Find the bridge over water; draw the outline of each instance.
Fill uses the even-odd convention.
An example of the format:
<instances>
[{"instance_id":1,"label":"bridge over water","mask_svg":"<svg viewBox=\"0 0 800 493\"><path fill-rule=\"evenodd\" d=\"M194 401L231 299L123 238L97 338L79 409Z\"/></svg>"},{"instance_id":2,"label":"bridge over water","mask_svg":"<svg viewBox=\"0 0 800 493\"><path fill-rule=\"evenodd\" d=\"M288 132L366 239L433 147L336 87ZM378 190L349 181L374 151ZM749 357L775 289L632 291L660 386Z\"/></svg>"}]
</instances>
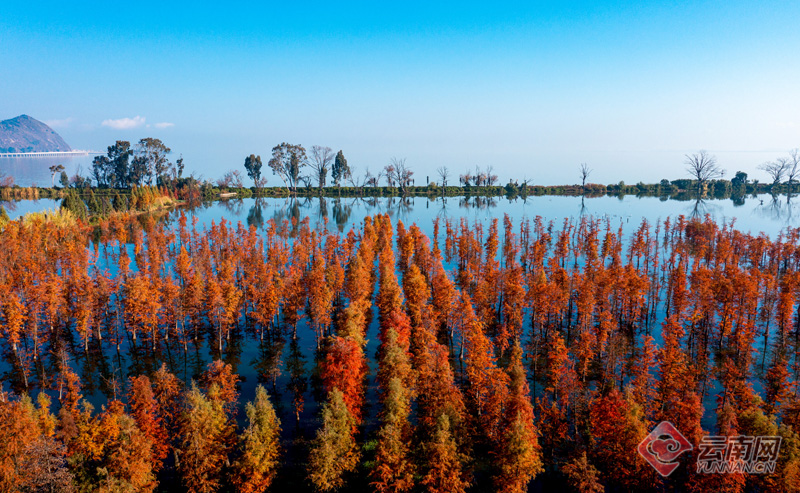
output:
<instances>
[{"instance_id":1,"label":"bridge over water","mask_svg":"<svg viewBox=\"0 0 800 493\"><path fill-rule=\"evenodd\" d=\"M59 157L80 156L84 156L92 154L102 154L102 152L83 150L75 150L71 151L46 152L6 153L0 153L0 158L18 158L41 157Z\"/></svg>"}]
</instances>

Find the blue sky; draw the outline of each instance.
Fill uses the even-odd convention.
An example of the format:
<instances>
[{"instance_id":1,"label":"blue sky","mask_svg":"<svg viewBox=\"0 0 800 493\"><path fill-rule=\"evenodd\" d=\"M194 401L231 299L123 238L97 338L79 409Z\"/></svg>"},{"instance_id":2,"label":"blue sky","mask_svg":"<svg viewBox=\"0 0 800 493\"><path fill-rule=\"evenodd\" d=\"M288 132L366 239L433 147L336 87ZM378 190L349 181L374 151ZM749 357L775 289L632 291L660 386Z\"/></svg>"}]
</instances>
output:
<instances>
[{"instance_id":1,"label":"blue sky","mask_svg":"<svg viewBox=\"0 0 800 493\"><path fill-rule=\"evenodd\" d=\"M75 148L103 149L116 139L133 140L148 136L159 137L186 160L188 168L209 179L241 166L246 154L266 155L281 141L342 149L353 167L375 171L395 157L404 157L420 179L446 164L454 175L477 165L492 165L504 182L510 177L529 178L538 185L577 182L579 163L586 162L595 170L590 180L605 183L651 181L683 177L682 155L703 148L715 153L730 176L738 169L764 180L756 166L800 146L800 28L799 2L592 2L458 3L406 2L383 6L376 2L268 3L255 7L246 2L131 2L117 7L104 2L46 2L0 2L0 119L25 113L51 124Z\"/></svg>"}]
</instances>

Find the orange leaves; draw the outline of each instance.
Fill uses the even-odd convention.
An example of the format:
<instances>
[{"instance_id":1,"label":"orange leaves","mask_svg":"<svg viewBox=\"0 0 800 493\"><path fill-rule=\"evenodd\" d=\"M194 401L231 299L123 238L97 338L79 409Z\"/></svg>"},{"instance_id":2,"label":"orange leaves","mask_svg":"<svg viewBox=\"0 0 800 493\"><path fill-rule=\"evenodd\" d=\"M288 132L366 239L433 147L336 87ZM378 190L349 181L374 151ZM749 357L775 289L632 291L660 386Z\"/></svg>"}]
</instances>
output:
<instances>
[{"instance_id":1,"label":"orange leaves","mask_svg":"<svg viewBox=\"0 0 800 493\"><path fill-rule=\"evenodd\" d=\"M163 364L152 376L152 389L153 395L157 408L157 413L161 418L170 434L173 434L178 422L180 411L180 405L179 398L182 388L182 382L174 375L167 370L166 364Z\"/></svg>"},{"instance_id":2,"label":"orange leaves","mask_svg":"<svg viewBox=\"0 0 800 493\"><path fill-rule=\"evenodd\" d=\"M322 255L317 255L313 261L312 267L307 273L305 279L308 306L307 311L311 323L315 329L317 334L317 338L320 338L325 330L331 322L331 315L333 296L334 294L328 285L325 275L325 261Z\"/></svg>"},{"instance_id":3,"label":"orange leaves","mask_svg":"<svg viewBox=\"0 0 800 493\"><path fill-rule=\"evenodd\" d=\"M524 318L525 296L523 273L521 268L515 266L504 271L502 287L502 303L501 318L503 329L501 332L504 336L498 341L501 349L506 349L512 343L520 339Z\"/></svg>"},{"instance_id":4,"label":"orange leaves","mask_svg":"<svg viewBox=\"0 0 800 493\"><path fill-rule=\"evenodd\" d=\"M169 450L169 437L162 418L159 412L159 407L152 390L150 379L145 374L131 379L128 400L132 416L142 433L150 440L152 448L153 469L157 471L161 468L161 463L166 457Z\"/></svg>"},{"instance_id":5,"label":"orange leaves","mask_svg":"<svg viewBox=\"0 0 800 493\"><path fill-rule=\"evenodd\" d=\"M578 386L576 373L563 338L560 334L554 333L549 344L549 349L547 353L547 364L549 371L547 381L548 383L547 390L553 393L554 399L562 405L566 406Z\"/></svg>"},{"instance_id":6,"label":"orange leaves","mask_svg":"<svg viewBox=\"0 0 800 493\"><path fill-rule=\"evenodd\" d=\"M446 414L440 414L438 418L434 434L431 441L425 445L426 472L421 481L427 492L432 493L464 493L470 484L463 469L461 456L451 430L450 421Z\"/></svg>"},{"instance_id":7,"label":"orange leaves","mask_svg":"<svg viewBox=\"0 0 800 493\"><path fill-rule=\"evenodd\" d=\"M507 395L508 376L496 364L493 344L483 332L483 328L472 310L468 296L462 293L461 303L459 309L464 316L462 329L467 353L467 374L469 381L469 389L468 393L474 406L476 415L480 428L489 440L497 439L500 429L503 408Z\"/></svg>"},{"instance_id":8,"label":"orange leaves","mask_svg":"<svg viewBox=\"0 0 800 493\"><path fill-rule=\"evenodd\" d=\"M335 388L340 390L348 410L353 417L356 423L360 423L362 417L363 395L363 380L368 368L366 364L361 346L353 339L338 337L332 337L325 350L325 358L321 366L321 374L324 385L329 392Z\"/></svg>"},{"instance_id":9,"label":"orange leaves","mask_svg":"<svg viewBox=\"0 0 800 493\"><path fill-rule=\"evenodd\" d=\"M280 305L280 297L278 289L278 284L273 267L269 264L260 261L256 267L254 284L249 294L253 303L253 310L251 315L256 322L262 327L270 327L278 313Z\"/></svg>"},{"instance_id":10,"label":"orange leaves","mask_svg":"<svg viewBox=\"0 0 800 493\"><path fill-rule=\"evenodd\" d=\"M376 302L378 308L381 325L384 326L384 322L392 311L402 309L403 301L403 296L394 269L394 260L389 249L387 255L382 254L380 264L380 274L379 287Z\"/></svg>"},{"instance_id":11,"label":"orange leaves","mask_svg":"<svg viewBox=\"0 0 800 493\"><path fill-rule=\"evenodd\" d=\"M3 393L0 397L0 490L7 491L12 491L16 490L20 482L19 472L16 465L22 458L28 443L34 440L40 435L34 407L30 400L27 396L19 400L10 401Z\"/></svg>"},{"instance_id":12,"label":"orange leaves","mask_svg":"<svg viewBox=\"0 0 800 493\"><path fill-rule=\"evenodd\" d=\"M505 404L504 429L501 440L496 444L494 453L498 464L498 471L495 478L496 491L520 493L527 491L527 486L531 479L543 471L541 449L538 440L538 430L534 423L534 414L525 373L521 360L522 354L521 348L518 344L513 347L508 370L510 379L508 400Z\"/></svg>"},{"instance_id":13,"label":"orange leaves","mask_svg":"<svg viewBox=\"0 0 800 493\"><path fill-rule=\"evenodd\" d=\"M654 472L643 462L636 451L637 446L649 431L649 423L645 420L641 408L633 402L630 396L626 396L617 390L613 389L590 404L589 420L595 458L597 456L597 464L602 466L611 482L627 490L634 490L649 485Z\"/></svg>"},{"instance_id":14,"label":"orange leaves","mask_svg":"<svg viewBox=\"0 0 800 493\"><path fill-rule=\"evenodd\" d=\"M383 409L381 415L382 426L378 433L378 438L376 456L376 465L372 472L373 481L371 485L377 492L401 492L410 490L414 484L413 480L415 467L412 460L410 443L412 430L409 422L410 408L410 392L403 384L400 378L394 377L388 382L383 400Z\"/></svg>"},{"instance_id":15,"label":"orange leaves","mask_svg":"<svg viewBox=\"0 0 800 493\"><path fill-rule=\"evenodd\" d=\"M241 491L261 491L279 477L279 421L262 388L247 411L249 424L237 441L238 378L231 366L215 360L189 391L164 367L149 377L137 374L155 358L175 358L172 333L193 336L200 362L206 349L216 359L227 341L226 362L250 366L254 330L279 368L286 331L293 336L286 360L281 405L292 401L298 430L310 431L303 412L307 389L304 356L311 327L320 343L319 375L328 393L321 430L312 444L309 478L320 491L343 486L350 471L378 491L465 491L475 471L476 488L520 492L544 467L565 472L569 483L582 490L642 488L651 476L636 463L635 444L651 421L670 420L695 444L702 434L703 399L719 390L718 427L726 433L742 432L753 416L775 413L783 425L797 426L800 406L794 396L800 356L796 334L800 291L799 229L775 240L751 237L706 221L668 221L655 228L644 222L629 235L610 220L524 221L516 231L510 217L487 224L448 220L440 251L437 222L432 245L418 226L396 225L396 250L389 216L370 217L342 238L305 220L269 221L265 234L224 221L203 232L187 231L184 216L177 232L154 222L110 225L95 234L10 224L2 234L0 325L6 349L18 348L13 365L26 366L28 346L43 358L33 383L58 392L62 407L58 429L44 402L38 410L0 400L0 477L10 477L9 454L17 458L27 434L51 437L36 446L57 454L62 442L71 454L71 470L96 476L90 488L149 490L155 469L172 467L171 452L177 451L178 467L163 474L181 480L188 491L210 491L232 480ZM113 361L128 361L130 418L116 401L98 414L83 406L78 375L65 364L53 379L47 355L112 328L150 335L155 347ZM377 358L377 406L366 412L368 358ZM753 368L756 353L766 365L763 405L755 398ZM96 398L97 380L86 380L86 395ZM96 354L88 351L82 371L91 371ZM764 336L763 355L753 350L756 337ZM297 454L292 443L287 448L293 468ZM90 346L108 349L105 337ZM529 384L539 406L534 414ZM373 312L379 313L379 331L372 322ZM367 339L380 340L377 354ZM362 447L368 460L358 468ZM675 489L692 486L676 479Z\"/></svg>"},{"instance_id":16,"label":"orange leaves","mask_svg":"<svg viewBox=\"0 0 800 493\"><path fill-rule=\"evenodd\" d=\"M422 322L422 310L424 305L428 300L430 296L430 290L426 281L416 264L412 264L408 269L403 279L403 288L406 300L406 306L414 326L419 326Z\"/></svg>"},{"instance_id":17,"label":"orange leaves","mask_svg":"<svg viewBox=\"0 0 800 493\"><path fill-rule=\"evenodd\" d=\"M126 320L135 340L137 331L141 331L150 332L153 339L153 344L155 344L155 333L158 327L159 320L158 315L160 308L159 297L157 292L151 281L145 275L135 275L128 278L124 290L125 290Z\"/></svg>"},{"instance_id":18,"label":"orange leaves","mask_svg":"<svg viewBox=\"0 0 800 493\"><path fill-rule=\"evenodd\" d=\"M5 299L2 301L3 329L4 335L16 353L17 348L26 318L25 312L26 308L15 293L9 291L0 285L0 290L6 293Z\"/></svg>"},{"instance_id":19,"label":"orange leaves","mask_svg":"<svg viewBox=\"0 0 800 493\"><path fill-rule=\"evenodd\" d=\"M134 420L129 415L121 414L115 418L115 435L105 437L109 442L107 446L106 457L103 462L106 477L98 490L102 492L109 491L127 490L145 492L152 492L157 484L152 467L152 440L138 428Z\"/></svg>"},{"instance_id":20,"label":"orange leaves","mask_svg":"<svg viewBox=\"0 0 800 493\"><path fill-rule=\"evenodd\" d=\"M199 382L201 386L208 394L209 398L222 402L225 407L232 413L238 399L238 392L235 386L239 380L239 376L233 372L231 365L225 363L221 360L216 360L208 365L208 369L200 377ZM211 392L212 387L216 387L215 391Z\"/></svg>"}]
</instances>

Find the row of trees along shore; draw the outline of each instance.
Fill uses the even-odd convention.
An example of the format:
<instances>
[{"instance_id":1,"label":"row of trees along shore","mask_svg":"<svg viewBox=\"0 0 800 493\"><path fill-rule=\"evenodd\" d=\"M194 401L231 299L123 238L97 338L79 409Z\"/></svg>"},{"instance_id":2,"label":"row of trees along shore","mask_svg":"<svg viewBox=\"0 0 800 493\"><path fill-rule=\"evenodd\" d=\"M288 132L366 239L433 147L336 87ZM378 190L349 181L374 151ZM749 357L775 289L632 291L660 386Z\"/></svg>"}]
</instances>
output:
<instances>
[{"instance_id":1,"label":"row of trees along shore","mask_svg":"<svg viewBox=\"0 0 800 493\"><path fill-rule=\"evenodd\" d=\"M405 159L392 158L388 164L374 173L368 167L361 173L350 166L341 149L336 153L329 147L315 145L307 152L303 146L284 142L274 147L266 166L282 181L282 186L267 187L264 164L260 155L251 154L244 159L244 173L237 169L230 170L214 182L184 175L185 165L182 156L173 163L169 158L172 150L157 138L144 138L134 145L127 141L118 141L108 148L106 155L94 157L90 174L85 177L80 170L70 178L61 164L50 167L53 189L48 190L32 187L14 190L12 177L0 177L0 198L35 198L28 195L47 197L64 193L55 189L56 177L62 191L71 188L82 190L90 188L127 190L133 187L154 186L171 190L173 194L208 198L226 192L234 192L241 196L284 196L288 194L363 195L412 195L427 194L459 195L468 194L511 195L563 194L674 193L684 191L699 193L728 194L793 192L800 188L800 151L794 149L786 155L757 167L768 175L769 181L749 180L746 172L738 171L731 180L724 179L725 171L719 166L716 157L704 150L684 156L688 179L663 180L655 184L638 183L633 185L623 183L604 185L587 181L592 171L584 162L578 169L580 184L555 186L535 186L531 179L513 180L502 186L493 166L469 168L457 176L446 166L438 167L433 181L430 175L425 176L425 185L417 185L417 177ZM252 181L253 187L245 189L245 173Z\"/></svg>"},{"instance_id":2,"label":"row of trees along shore","mask_svg":"<svg viewBox=\"0 0 800 493\"><path fill-rule=\"evenodd\" d=\"M369 216L345 234L311 226L308 220L269 224L264 232L222 221L201 232L182 215L172 224L114 216L95 229L78 222L63 225L41 217L7 223L0 234L0 336L9 368L0 387L0 491L264 491L268 487L321 491L525 492L533 479L546 491L798 491L800 481L800 229L790 229L773 239L741 233L728 224L680 217L653 224L645 220L629 235L609 220L583 218L558 225L538 217L514 225L508 216L488 223L436 219L430 239L417 225L393 224L388 215ZM277 364L264 378L286 370L284 391L292 401L279 417L264 389L258 389L241 416L238 372L243 340L253 344L303 340L315 353L311 393L305 363ZM701 437L780 436L783 441L774 474L700 474L692 466ZM637 453L637 444L662 420L671 421L694 446L671 476L662 479ZM94 347L161 354L168 366L110 368L109 360L90 367L80 380L72 361ZM215 361L183 383L172 373L182 366L177 358L199 353L203 347ZM107 404L97 410L83 400L81 380L90 380L101 371ZM320 403L319 413L309 418L302 413L309 393ZM368 338L378 338L377 352L366 351ZM378 389L374 402L367 402L368 388ZM304 425L314 430L309 440L300 433Z\"/></svg>"}]
</instances>

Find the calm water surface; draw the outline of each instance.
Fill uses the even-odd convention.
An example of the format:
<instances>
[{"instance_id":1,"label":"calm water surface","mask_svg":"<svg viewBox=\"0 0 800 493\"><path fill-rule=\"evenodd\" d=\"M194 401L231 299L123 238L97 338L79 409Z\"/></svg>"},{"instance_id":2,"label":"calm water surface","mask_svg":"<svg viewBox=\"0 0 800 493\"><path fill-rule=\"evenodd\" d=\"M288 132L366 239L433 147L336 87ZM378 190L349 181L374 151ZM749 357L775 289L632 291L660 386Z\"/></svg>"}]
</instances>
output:
<instances>
[{"instance_id":1,"label":"calm water surface","mask_svg":"<svg viewBox=\"0 0 800 493\"><path fill-rule=\"evenodd\" d=\"M717 222L734 223L735 228L756 235L763 233L773 238L786 228L800 226L800 197L794 197L761 195L756 198L747 198L738 203L730 199L680 200L665 198L628 195L621 197L606 196L587 198L568 196L537 196L510 200L504 197L452 197L431 199L427 197L395 198L352 198L246 199L217 202L189 213L198 217L199 225L222 219L260 226L270 219L311 218L312 222L329 221L329 227L343 231L360 222L366 214L389 214L394 222L401 219L407 226L414 222L430 235L435 218L459 220L464 217L471 223L478 221L487 225L494 218L501 220L507 213L517 226L522 219L531 219L537 216L554 221L558 228L566 218L576 220L583 216L608 219L615 228L621 224L626 233L638 227L644 218L653 225L670 217L674 219L681 215L688 217L703 217L707 214Z\"/></svg>"},{"instance_id":2,"label":"calm water surface","mask_svg":"<svg viewBox=\"0 0 800 493\"><path fill-rule=\"evenodd\" d=\"M49 167L61 164L65 167L65 171L70 177L78 173L88 177L91 173L91 163L94 155L87 156L42 157L20 158L10 158L0 157L0 175L12 176L16 184L24 187L32 186L47 187L52 186L53 180ZM60 175L55 175L55 182L58 183Z\"/></svg>"}]
</instances>

